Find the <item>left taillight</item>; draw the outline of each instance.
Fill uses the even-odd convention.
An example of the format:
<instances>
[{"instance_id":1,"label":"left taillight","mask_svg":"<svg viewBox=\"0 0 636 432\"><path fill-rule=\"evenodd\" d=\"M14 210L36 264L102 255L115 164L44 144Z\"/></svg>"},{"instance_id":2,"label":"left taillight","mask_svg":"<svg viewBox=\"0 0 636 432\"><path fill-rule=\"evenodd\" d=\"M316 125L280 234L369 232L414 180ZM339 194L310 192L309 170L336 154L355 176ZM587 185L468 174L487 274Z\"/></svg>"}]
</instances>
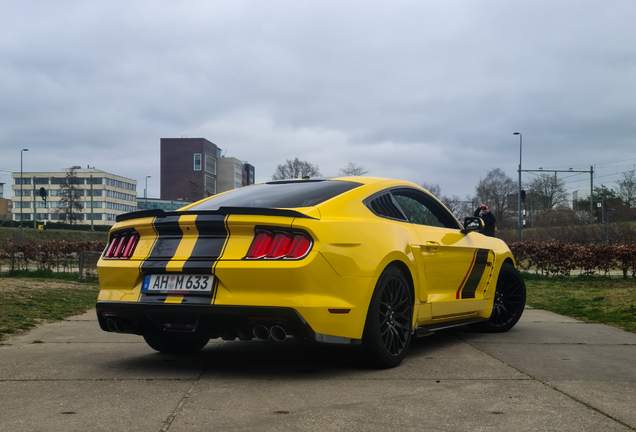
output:
<instances>
[{"instance_id":1,"label":"left taillight","mask_svg":"<svg viewBox=\"0 0 636 432\"><path fill-rule=\"evenodd\" d=\"M109 243L103 255L103 259L130 259L132 256L139 240L139 234L135 231L125 231L113 234Z\"/></svg>"},{"instance_id":2,"label":"left taillight","mask_svg":"<svg viewBox=\"0 0 636 432\"><path fill-rule=\"evenodd\" d=\"M264 259L268 260L289 259L300 259L306 256L312 248L313 242L310 236L303 232L292 232L263 229L258 229L246 256L245 259Z\"/></svg>"}]
</instances>

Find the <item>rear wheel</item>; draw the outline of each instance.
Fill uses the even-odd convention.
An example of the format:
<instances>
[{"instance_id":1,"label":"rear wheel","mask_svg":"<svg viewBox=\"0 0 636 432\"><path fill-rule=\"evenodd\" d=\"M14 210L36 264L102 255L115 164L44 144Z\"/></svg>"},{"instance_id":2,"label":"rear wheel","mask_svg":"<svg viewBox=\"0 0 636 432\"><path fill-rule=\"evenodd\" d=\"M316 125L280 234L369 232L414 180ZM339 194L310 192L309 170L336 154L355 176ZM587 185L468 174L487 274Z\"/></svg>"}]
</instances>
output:
<instances>
[{"instance_id":1,"label":"rear wheel","mask_svg":"<svg viewBox=\"0 0 636 432\"><path fill-rule=\"evenodd\" d=\"M149 346L155 350L163 353L176 354L188 354L200 351L208 342L210 338L187 338L180 336L165 334L156 335L143 335L144 339Z\"/></svg>"},{"instance_id":2,"label":"rear wheel","mask_svg":"<svg viewBox=\"0 0 636 432\"><path fill-rule=\"evenodd\" d=\"M371 300L366 320L362 343L367 359L373 367L390 368L399 365L405 357L411 339L412 329L413 302L409 283L402 272L396 266L390 266L383 272L378 281Z\"/></svg>"},{"instance_id":3,"label":"rear wheel","mask_svg":"<svg viewBox=\"0 0 636 432\"><path fill-rule=\"evenodd\" d=\"M526 288L525 283L520 274L514 266L504 262L498 277L492 313L490 318L486 321L468 325L473 329L482 332L492 333L505 332L514 327L519 320L524 310L526 299Z\"/></svg>"}]
</instances>

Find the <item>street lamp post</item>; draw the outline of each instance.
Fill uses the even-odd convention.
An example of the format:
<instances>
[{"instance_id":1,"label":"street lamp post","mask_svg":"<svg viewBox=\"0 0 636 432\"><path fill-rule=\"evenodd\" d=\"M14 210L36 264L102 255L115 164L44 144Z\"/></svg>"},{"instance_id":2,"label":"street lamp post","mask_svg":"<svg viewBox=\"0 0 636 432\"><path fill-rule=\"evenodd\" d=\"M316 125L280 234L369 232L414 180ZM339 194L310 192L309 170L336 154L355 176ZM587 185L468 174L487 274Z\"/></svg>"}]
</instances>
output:
<instances>
[{"instance_id":1,"label":"street lamp post","mask_svg":"<svg viewBox=\"0 0 636 432\"><path fill-rule=\"evenodd\" d=\"M20 182L20 226L19 241L21 244L22 240L22 235L23 215L22 207L23 205L22 201L23 199L23 165L23 153L24 151L28 151L28 149L22 149L21 152L21 161Z\"/></svg>"},{"instance_id":2,"label":"street lamp post","mask_svg":"<svg viewBox=\"0 0 636 432\"><path fill-rule=\"evenodd\" d=\"M522 158L522 134L519 132L514 132L513 135L519 135L520 141L520 154L518 174L518 232L518 241L521 242L522 219L521 210L521 180Z\"/></svg>"},{"instance_id":3,"label":"street lamp post","mask_svg":"<svg viewBox=\"0 0 636 432\"><path fill-rule=\"evenodd\" d=\"M144 199L144 202L147 209L147 190L148 178L152 178L151 177L150 175L147 175L145 179Z\"/></svg>"}]
</instances>

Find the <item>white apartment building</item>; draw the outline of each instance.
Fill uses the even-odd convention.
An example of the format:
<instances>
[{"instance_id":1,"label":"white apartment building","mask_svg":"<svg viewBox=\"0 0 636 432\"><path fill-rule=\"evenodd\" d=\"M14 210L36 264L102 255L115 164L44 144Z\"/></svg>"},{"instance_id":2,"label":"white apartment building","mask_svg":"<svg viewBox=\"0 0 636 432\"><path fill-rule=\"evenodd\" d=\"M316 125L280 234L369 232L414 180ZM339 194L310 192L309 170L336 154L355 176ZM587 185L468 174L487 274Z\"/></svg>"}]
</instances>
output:
<instances>
[{"instance_id":1,"label":"white apartment building","mask_svg":"<svg viewBox=\"0 0 636 432\"><path fill-rule=\"evenodd\" d=\"M137 181L132 179L108 173L91 167L82 170L78 165L58 172L32 172L12 173L13 180L12 184L13 198L12 212L13 220L34 221L58 221L60 214L59 208L64 204L61 196L64 192L63 184L67 181L67 175L70 170L74 170L78 190L76 195L83 208L76 223L102 225L113 225L117 215L123 214L137 210ZM46 201L41 196L41 190L46 192Z\"/></svg>"}]
</instances>

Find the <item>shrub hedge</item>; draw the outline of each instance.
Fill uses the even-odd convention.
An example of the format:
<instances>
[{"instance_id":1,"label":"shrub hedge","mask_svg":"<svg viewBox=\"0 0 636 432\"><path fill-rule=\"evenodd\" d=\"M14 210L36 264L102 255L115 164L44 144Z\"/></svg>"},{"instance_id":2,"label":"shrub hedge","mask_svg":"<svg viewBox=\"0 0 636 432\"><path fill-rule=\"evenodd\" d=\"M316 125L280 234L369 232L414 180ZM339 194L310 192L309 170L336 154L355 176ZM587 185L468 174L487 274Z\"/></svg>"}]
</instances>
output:
<instances>
[{"instance_id":1,"label":"shrub hedge","mask_svg":"<svg viewBox=\"0 0 636 432\"><path fill-rule=\"evenodd\" d=\"M522 242L510 243L509 246L515 258L520 269L525 270L533 269L546 275L562 275L569 276L573 270L581 270L582 274L592 275L597 273L607 275L613 270L621 270L625 279L629 275L636 278L636 243L614 244L593 244L583 245L552 241L546 242Z\"/></svg>"},{"instance_id":2,"label":"shrub hedge","mask_svg":"<svg viewBox=\"0 0 636 432\"><path fill-rule=\"evenodd\" d=\"M8 270L12 272L18 270L34 269L41 270L50 270L70 272L76 267L79 260L80 252L87 251L102 252L106 246L106 242L102 241L83 241L71 242L60 240L51 240L37 244L31 241L24 241L21 243L13 241L6 241L0 245L0 271Z\"/></svg>"}]
</instances>

